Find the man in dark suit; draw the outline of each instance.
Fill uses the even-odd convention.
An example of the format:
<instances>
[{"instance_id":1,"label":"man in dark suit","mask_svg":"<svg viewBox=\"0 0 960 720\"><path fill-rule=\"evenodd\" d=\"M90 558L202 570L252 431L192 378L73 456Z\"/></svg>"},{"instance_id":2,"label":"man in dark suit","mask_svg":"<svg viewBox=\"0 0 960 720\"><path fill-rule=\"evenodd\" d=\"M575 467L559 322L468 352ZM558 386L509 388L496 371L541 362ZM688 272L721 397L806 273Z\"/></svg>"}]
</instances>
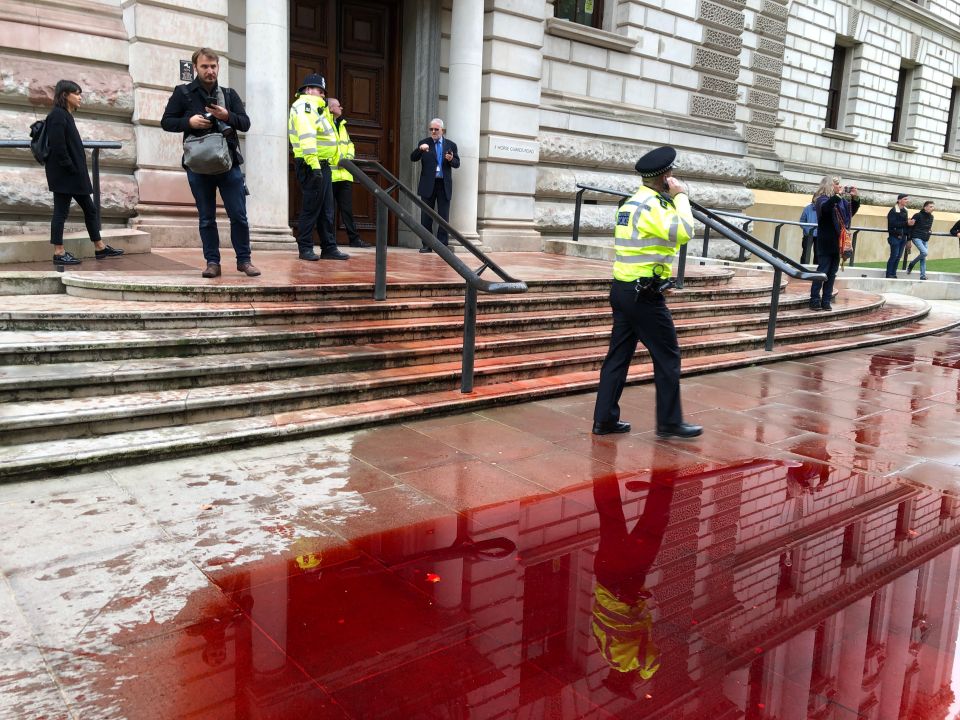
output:
<instances>
[{"instance_id":1,"label":"man in dark suit","mask_svg":"<svg viewBox=\"0 0 960 720\"><path fill-rule=\"evenodd\" d=\"M418 194L427 205L435 209L444 220L449 220L450 201L452 197L452 169L459 167L460 163L456 143L444 138L444 125L441 119L435 118L429 122L429 137L422 140L411 154L411 162L421 162L421 173L418 186ZM421 212L421 224L432 234L433 219L426 213ZM445 229L440 226L436 236L444 245L448 245L448 235ZM429 247L425 246L418 252L425 253L432 252Z\"/></svg>"}]
</instances>

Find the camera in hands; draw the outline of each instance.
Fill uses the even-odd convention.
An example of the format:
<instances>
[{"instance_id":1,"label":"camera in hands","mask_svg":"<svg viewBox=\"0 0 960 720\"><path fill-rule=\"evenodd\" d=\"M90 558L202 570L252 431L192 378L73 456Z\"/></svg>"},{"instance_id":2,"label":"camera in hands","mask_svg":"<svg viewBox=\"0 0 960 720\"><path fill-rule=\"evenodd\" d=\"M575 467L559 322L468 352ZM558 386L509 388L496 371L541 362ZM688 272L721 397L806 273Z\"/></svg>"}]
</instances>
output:
<instances>
[{"instance_id":1,"label":"camera in hands","mask_svg":"<svg viewBox=\"0 0 960 720\"><path fill-rule=\"evenodd\" d=\"M222 134L226 137L229 137L235 133L235 129L225 122L217 118L211 111L208 110L202 114L203 118L213 124L213 130ZM217 97L213 96L207 96L205 104L207 108L217 105Z\"/></svg>"}]
</instances>

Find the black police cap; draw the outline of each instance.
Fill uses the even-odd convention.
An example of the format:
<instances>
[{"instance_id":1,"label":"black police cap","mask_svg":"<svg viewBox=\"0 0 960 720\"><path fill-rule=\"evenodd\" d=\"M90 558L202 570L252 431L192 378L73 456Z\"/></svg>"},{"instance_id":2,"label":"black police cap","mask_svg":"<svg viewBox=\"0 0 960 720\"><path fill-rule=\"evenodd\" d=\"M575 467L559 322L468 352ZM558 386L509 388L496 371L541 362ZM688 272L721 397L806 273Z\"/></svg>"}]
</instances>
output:
<instances>
[{"instance_id":1,"label":"black police cap","mask_svg":"<svg viewBox=\"0 0 960 720\"><path fill-rule=\"evenodd\" d=\"M676 148L665 146L653 150L645 154L636 162L635 169L643 178L655 177L664 173L672 168L677 154Z\"/></svg>"},{"instance_id":2,"label":"black police cap","mask_svg":"<svg viewBox=\"0 0 960 720\"><path fill-rule=\"evenodd\" d=\"M315 74L310 74L305 77L297 92L301 94L306 87L316 87L325 90L325 80L322 75L313 73Z\"/></svg>"}]
</instances>

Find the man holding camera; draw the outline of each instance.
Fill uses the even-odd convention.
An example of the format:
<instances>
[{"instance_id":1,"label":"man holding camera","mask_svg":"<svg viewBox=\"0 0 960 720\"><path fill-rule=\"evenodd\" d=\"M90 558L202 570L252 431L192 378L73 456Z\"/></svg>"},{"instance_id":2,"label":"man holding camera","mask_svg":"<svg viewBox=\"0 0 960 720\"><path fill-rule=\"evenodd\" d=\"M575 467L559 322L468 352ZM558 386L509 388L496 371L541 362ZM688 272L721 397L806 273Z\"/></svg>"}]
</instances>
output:
<instances>
[{"instance_id":1,"label":"man holding camera","mask_svg":"<svg viewBox=\"0 0 960 720\"><path fill-rule=\"evenodd\" d=\"M216 220L216 193L218 189L230 221L232 245L236 254L237 270L249 276L260 276L260 272L251 262L250 232L246 212L246 190L240 166L243 162L236 131L246 132L251 124L241 99L233 89L218 86L219 56L210 48L199 48L192 56L195 78L190 84L177 86L168 101L161 120L161 127L167 132L183 132L185 145L190 137L209 136L212 141L226 142L229 152L222 167L211 169L208 164L191 169L192 159L185 150L183 165L199 213L199 228L206 266L201 275L206 278L214 278L221 274L218 230ZM223 139L214 137L218 133Z\"/></svg>"},{"instance_id":2,"label":"man holding camera","mask_svg":"<svg viewBox=\"0 0 960 720\"><path fill-rule=\"evenodd\" d=\"M296 98L291 106L288 118L288 137L295 160L295 173L302 192L302 205L297 228L297 240L300 259L309 261L326 260L347 260L349 255L338 250L334 230L334 202L331 165L338 163L338 136L333 117L325 100L325 79L320 74L309 74L298 89ZM321 249L319 257L314 250L313 233L318 221Z\"/></svg>"},{"instance_id":3,"label":"man holding camera","mask_svg":"<svg viewBox=\"0 0 960 720\"><path fill-rule=\"evenodd\" d=\"M684 186L671 175L677 152L673 147L661 147L642 156L634 167L644 180L639 190L619 207L616 220L614 248L616 254L610 300L613 311L613 326L608 353L601 368L592 432L597 435L630 432L630 424L620 420L619 400L625 385L630 364L639 340L648 349L653 363L656 392L656 433L660 438L692 438L702 434L702 427L683 422L680 398L680 351L674 324L662 294L673 286L671 265L672 259L693 235L693 216Z\"/></svg>"}]
</instances>

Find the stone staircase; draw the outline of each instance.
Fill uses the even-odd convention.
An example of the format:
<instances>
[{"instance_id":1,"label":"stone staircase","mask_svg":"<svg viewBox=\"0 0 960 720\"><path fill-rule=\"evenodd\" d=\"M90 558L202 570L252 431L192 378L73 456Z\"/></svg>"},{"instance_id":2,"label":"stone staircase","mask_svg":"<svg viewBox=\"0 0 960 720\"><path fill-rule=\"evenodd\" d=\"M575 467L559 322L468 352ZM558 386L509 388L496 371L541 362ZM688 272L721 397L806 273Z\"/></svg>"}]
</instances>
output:
<instances>
[{"instance_id":1,"label":"stone staircase","mask_svg":"<svg viewBox=\"0 0 960 720\"><path fill-rule=\"evenodd\" d=\"M199 284L154 277L68 272L61 277L66 294L18 296L0 315L0 477L8 478L126 462L147 457L194 453L231 444L257 444L295 436L595 389L610 329L607 268L597 263L590 273L531 280L525 295L479 297L474 393L459 393L464 286L458 281L393 280L385 302L373 302L370 282ZM685 289L671 293L670 306L678 328L687 374L905 339L946 329L952 321L931 319L926 302L908 297L885 302L882 296L854 290L842 292L831 314L807 311L807 285L783 285L775 352L763 352L772 273L707 266L689 268ZM633 382L651 378L653 372L642 347L631 372Z\"/></svg>"}]
</instances>

